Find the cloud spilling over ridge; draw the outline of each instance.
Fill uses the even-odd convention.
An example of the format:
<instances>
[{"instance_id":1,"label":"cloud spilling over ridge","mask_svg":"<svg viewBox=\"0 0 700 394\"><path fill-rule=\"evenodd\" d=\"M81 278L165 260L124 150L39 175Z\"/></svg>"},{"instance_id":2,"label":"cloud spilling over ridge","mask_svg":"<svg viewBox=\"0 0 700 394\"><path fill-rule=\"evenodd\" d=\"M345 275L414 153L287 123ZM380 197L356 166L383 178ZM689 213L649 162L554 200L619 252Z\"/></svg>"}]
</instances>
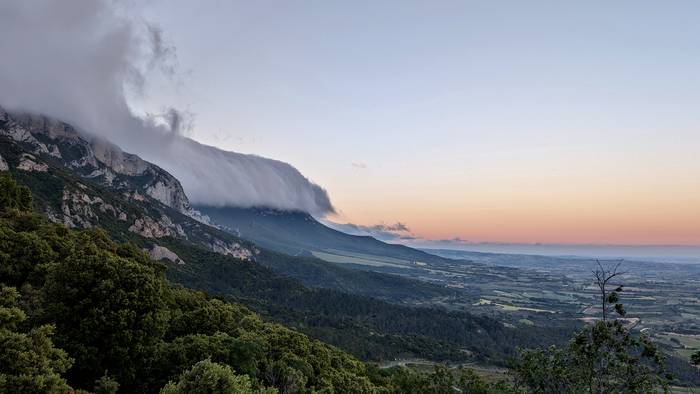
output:
<instances>
[{"instance_id":1,"label":"cloud spilling over ridge","mask_svg":"<svg viewBox=\"0 0 700 394\"><path fill-rule=\"evenodd\" d=\"M125 150L157 164L178 178L192 202L203 205L248 207L263 206L287 210L301 210L320 217L334 210L326 191L303 176L298 170L286 163L257 156L228 152L198 143L182 135L192 128L193 115L169 108L162 114L138 116L130 109L127 97L142 94L147 90L149 79L157 75L171 79L177 72L176 49L165 41L161 29L145 21L128 8L136 4L111 0L3 0L0 5L0 106L10 111L23 111L50 116L70 123L77 128L110 140Z\"/></svg>"}]
</instances>

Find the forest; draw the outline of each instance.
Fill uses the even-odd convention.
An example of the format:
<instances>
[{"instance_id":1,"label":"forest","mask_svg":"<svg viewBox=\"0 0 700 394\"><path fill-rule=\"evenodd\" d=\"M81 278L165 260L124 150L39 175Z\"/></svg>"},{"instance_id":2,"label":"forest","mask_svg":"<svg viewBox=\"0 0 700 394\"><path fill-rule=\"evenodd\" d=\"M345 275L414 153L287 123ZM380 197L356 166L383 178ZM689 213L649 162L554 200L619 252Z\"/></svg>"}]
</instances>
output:
<instances>
[{"instance_id":1,"label":"forest","mask_svg":"<svg viewBox=\"0 0 700 394\"><path fill-rule=\"evenodd\" d=\"M486 383L470 369L439 367L428 373L401 367L382 369L297 331L269 321L244 306L172 283L166 277L166 268L131 243L115 244L102 229L96 228L77 231L50 222L33 212L31 192L8 176L0 176L0 361L0 392L67 393L71 392L254 393L293 393L316 392L341 393L563 392L644 392L667 389L669 380L659 350L644 337L636 337L613 318L583 329L564 346L521 351L510 361L511 373L508 380ZM367 325L401 335L403 326L414 320L416 329L439 338L442 330L496 329L445 313L445 320L430 323L431 311L417 309L413 314L382 302L363 304L356 313L366 317ZM328 311L324 316L340 327L345 324L331 306L344 301L341 296L323 292L329 303L312 308L301 287L289 286L300 294L285 304L277 294L293 295L290 290L282 293L250 278L230 296L243 299L250 294L268 293L267 299L275 301L261 308L266 311L272 304L299 313ZM212 257L211 272L222 283L235 279ZM624 314L616 292L604 299L617 313ZM208 290L215 292L223 289L210 285ZM403 319L393 323L403 313Z\"/></svg>"}]
</instances>

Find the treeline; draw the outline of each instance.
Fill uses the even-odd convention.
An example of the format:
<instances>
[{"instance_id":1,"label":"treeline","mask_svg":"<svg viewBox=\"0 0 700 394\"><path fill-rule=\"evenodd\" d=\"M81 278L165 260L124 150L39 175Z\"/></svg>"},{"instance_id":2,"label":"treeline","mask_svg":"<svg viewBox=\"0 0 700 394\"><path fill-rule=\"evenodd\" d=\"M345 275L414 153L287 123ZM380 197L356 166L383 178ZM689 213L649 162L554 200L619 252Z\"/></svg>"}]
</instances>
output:
<instances>
[{"instance_id":1,"label":"treeline","mask_svg":"<svg viewBox=\"0 0 700 394\"><path fill-rule=\"evenodd\" d=\"M30 187L35 197L35 208L40 211L60 212L63 190L81 190L121 208L132 217L148 216L159 217L157 210L162 209L176 222L186 227L201 226L197 231L186 231L190 242L179 239L157 240L177 253L187 263L183 266L169 264L166 276L174 282L244 304L266 317L343 349L364 360L383 360L399 358L425 358L438 361L454 361L477 360L505 365L507 358L514 355L518 346L527 347L563 343L575 329L574 324L559 326L522 329L505 327L500 321L467 313L450 313L432 308L415 309L412 301L449 296L455 291L427 283L391 275L347 269L312 258L294 257L264 250L255 258L255 262L244 263L231 257L220 255L202 247L197 234L209 231L211 236L227 236L149 201L135 203L120 200L120 196L88 180L76 178L75 174L57 164L48 173L12 171L19 182ZM139 248L150 248L153 241L128 231L129 223L93 209L99 219L92 222L104 229L112 240L135 243ZM0 149L7 160L16 161L23 151L15 144L3 142L0 136ZM247 247L253 247L244 241L231 239ZM406 302L412 305L399 305Z\"/></svg>"},{"instance_id":2,"label":"treeline","mask_svg":"<svg viewBox=\"0 0 700 394\"><path fill-rule=\"evenodd\" d=\"M304 393L308 392L357 393L452 392L454 387L469 388L483 383L469 370L457 376L442 366L429 375L401 368L381 369L361 362L343 351L276 324L266 322L247 308L169 283L164 276L165 266L151 260L133 244L115 244L100 228L76 231L51 223L31 212L31 194L27 188L19 187L9 176L0 176L0 393L60 393L83 392L108 393L122 392L135 393ZM271 295L279 289L269 288Z\"/></svg>"},{"instance_id":3,"label":"treeline","mask_svg":"<svg viewBox=\"0 0 700 394\"><path fill-rule=\"evenodd\" d=\"M73 231L59 225L49 224L29 211L32 199L27 189L16 186L12 179L3 175L0 179L0 330L0 392L70 392L74 388L99 391L157 392L171 382L164 392L186 392L188 379L208 376L232 384L235 392L264 391L269 387L285 392L327 391L334 392L373 392L378 388L371 382L365 365L342 351L275 324L263 322L258 315L241 306L214 299L202 293L171 286L164 277L165 267L152 261L139 249L129 244L116 245L99 229Z\"/></svg>"},{"instance_id":4,"label":"treeline","mask_svg":"<svg viewBox=\"0 0 700 394\"><path fill-rule=\"evenodd\" d=\"M349 294L330 289L306 287L294 279L281 276L262 265L233 259L175 239L169 239L165 245L188 263L170 267L167 274L171 280L189 287L224 296L228 299L248 305L262 315L303 332L315 338L339 347L362 359L378 361L417 357L440 361L459 361L472 360L505 366L508 358L515 356L518 347L537 347L565 343L578 326L574 323L549 327L530 327L526 330L506 327L496 319L464 312L454 312L433 308L420 308L394 304L370 297ZM281 260L285 257L271 255Z\"/></svg>"},{"instance_id":5,"label":"treeline","mask_svg":"<svg viewBox=\"0 0 700 394\"><path fill-rule=\"evenodd\" d=\"M256 261L278 273L298 280L307 287L334 289L345 293L361 295L385 300L396 303L429 300L433 298L457 296L461 294L455 290L442 286L397 275L390 275L364 270L350 269L337 264L332 264L314 257L304 256L294 256L263 249Z\"/></svg>"},{"instance_id":6,"label":"treeline","mask_svg":"<svg viewBox=\"0 0 700 394\"><path fill-rule=\"evenodd\" d=\"M97 393L314 393L495 393L622 392L635 393L667 391L669 381L661 354L648 338L635 336L616 320L602 321L577 333L566 346L520 352L512 361L510 379L495 383L485 383L472 370L438 367L431 373L421 373L404 368L381 369L360 361L345 352L277 324L266 322L246 307L172 284L165 277L165 266L151 260L133 244L116 244L100 229L76 231L48 222L31 212L31 194L7 176L0 176L0 393L65 393L90 391ZM430 310L405 308L379 301L364 303L331 291L307 289L291 280L286 282L246 276L232 277L232 271L253 263L226 259L212 261L210 272L188 262L178 275L235 298L249 299L267 311L276 305L287 313L303 315L315 311L308 320L323 319L323 324L308 327L350 327L361 330L380 328L397 336L388 336L399 343L410 338L402 330L427 334L418 342L438 338L453 330L452 337L467 337L470 331L494 330L497 334L483 346L499 346L494 338L508 338L490 319ZM625 315L616 291L604 298L618 313ZM230 280L239 280L243 285L230 287ZM422 319L439 319L431 324ZM372 336L373 332L357 331Z\"/></svg>"}]
</instances>

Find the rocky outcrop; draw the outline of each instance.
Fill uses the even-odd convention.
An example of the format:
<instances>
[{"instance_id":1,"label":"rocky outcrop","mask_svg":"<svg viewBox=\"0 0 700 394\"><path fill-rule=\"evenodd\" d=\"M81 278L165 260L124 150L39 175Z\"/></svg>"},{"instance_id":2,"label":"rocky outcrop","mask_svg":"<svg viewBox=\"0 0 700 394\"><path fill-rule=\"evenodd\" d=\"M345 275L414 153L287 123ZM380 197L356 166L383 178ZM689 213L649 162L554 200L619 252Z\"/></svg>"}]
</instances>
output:
<instances>
[{"instance_id":1,"label":"rocky outcrop","mask_svg":"<svg viewBox=\"0 0 700 394\"><path fill-rule=\"evenodd\" d=\"M9 166L7 162L0 156L0 171L7 171L9 170Z\"/></svg>"},{"instance_id":2,"label":"rocky outcrop","mask_svg":"<svg viewBox=\"0 0 700 394\"><path fill-rule=\"evenodd\" d=\"M98 212L102 214L107 214L118 220L127 221L127 214L120 208L106 202L101 197L91 197L84 192L64 189L61 201L61 209L60 213L48 211L48 216L50 220L57 223L61 223L68 227L75 228L87 228L91 227L98 222L99 218Z\"/></svg>"},{"instance_id":3,"label":"rocky outcrop","mask_svg":"<svg viewBox=\"0 0 700 394\"><path fill-rule=\"evenodd\" d=\"M58 161L81 176L118 190L146 195L161 203L195 219L204 221L204 218L191 208L189 201L179 181L165 170L134 155L125 152L115 145L105 140L78 131L70 125L47 117L22 114L9 114L0 108L0 134L8 137L28 148L37 157L44 155ZM37 164L35 158L20 165L20 169L27 171L43 171L48 168Z\"/></svg>"},{"instance_id":4,"label":"rocky outcrop","mask_svg":"<svg viewBox=\"0 0 700 394\"><path fill-rule=\"evenodd\" d=\"M41 201L44 210L51 221L64 224L69 227L85 228L100 225L115 231L127 231L152 239L174 237L188 240L222 254L245 260L253 259L256 249L247 248L214 229L208 217L193 209L179 181L165 170L134 155L124 152L115 145L77 130L67 124L44 117L5 113L0 107L0 135L12 140L22 154L7 152L9 163L0 158L0 169L18 166L19 170L49 173L41 176L40 182L47 175L60 182L67 171L75 182L64 182L62 195L43 196L51 201ZM173 257L164 250L157 250L164 258ZM195 220L190 220L176 214L174 210ZM60 201L52 200L60 196Z\"/></svg>"},{"instance_id":5,"label":"rocky outcrop","mask_svg":"<svg viewBox=\"0 0 700 394\"><path fill-rule=\"evenodd\" d=\"M106 141L96 138L92 138L90 146L95 159L116 173L128 176L136 176L143 175L152 165L135 155L124 152L116 146Z\"/></svg>"},{"instance_id":6,"label":"rocky outcrop","mask_svg":"<svg viewBox=\"0 0 700 394\"><path fill-rule=\"evenodd\" d=\"M152 249L148 253L152 260L158 261L162 260L166 260L179 265L185 265L185 262L176 254L167 248L159 245L154 245Z\"/></svg>"},{"instance_id":7,"label":"rocky outcrop","mask_svg":"<svg viewBox=\"0 0 700 394\"><path fill-rule=\"evenodd\" d=\"M223 240L215 239L210 246L213 251L220 254L224 255L228 255L238 259L245 260L251 260L254 254L254 253L258 255L259 251L246 248L236 242L230 243L223 242Z\"/></svg>"},{"instance_id":8,"label":"rocky outcrop","mask_svg":"<svg viewBox=\"0 0 700 394\"><path fill-rule=\"evenodd\" d=\"M192 210L189 201L184 193L180 184L174 177L166 177L162 176L145 188L145 193L156 200L182 213L188 214Z\"/></svg>"},{"instance_id":9,"label":"rocky outcrop","mask_svg":"<svg viewBox=\"0 0 700 394\"><path fill-rule=\"evenodd\" d=\"M48 172L48 166L44 163L40 163L36 161L37 159L33 155L27 154L21 154L20 161L16 169L26 171Z\"/></svg>"},{"instance_id":10,"label":"rocky outcrop","mask_svg":"<svg viewBox=\"0 0 700 394\"><path fill-rule=\"evenodd\" d=\"M168 216L164 215L157 221L156 221L150 217L146 216L136 219L134 223L129 227L129 231L136 233L147 238L177 237L184 238L188 238L180 225L173 223L171 219Z\"/></svg>"},{"instance_id":11,"label":"rocky outcrop","mask_svg":"<svg viewBox=\"0 0 700 394\"><path fill-rule=\"evenodd\" d=\"M5 112L4 117L4 122L5 126L0 130L0 134L7 136L15 141L27 144L31 146L36 154L48 153L50 152L47 146L36 139L30 131L15 122Z\"/></svg>"}]
</instances>

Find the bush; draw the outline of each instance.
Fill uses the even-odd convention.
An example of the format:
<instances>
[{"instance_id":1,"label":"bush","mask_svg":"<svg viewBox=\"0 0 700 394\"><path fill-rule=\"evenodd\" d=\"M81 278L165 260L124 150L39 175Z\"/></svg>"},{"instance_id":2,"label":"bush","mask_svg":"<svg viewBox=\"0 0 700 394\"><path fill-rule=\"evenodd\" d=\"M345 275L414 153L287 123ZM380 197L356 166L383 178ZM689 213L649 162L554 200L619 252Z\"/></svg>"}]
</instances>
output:
<instances>
[{"instance_id":1,"label":"bush","mask_svg":"<svg viewBox=\"0 0 700 394\"><path fill-rule=\"evenodd\" d=\"M255 389L249 377L244 375L236 375L233 370L228 366L215 363L208 359L206 359L195 364L192 368L181 375L177 383L170 382L161 390L161 394L272 394L278 391L269 388Z\"/></svg>"}]
</instances>

